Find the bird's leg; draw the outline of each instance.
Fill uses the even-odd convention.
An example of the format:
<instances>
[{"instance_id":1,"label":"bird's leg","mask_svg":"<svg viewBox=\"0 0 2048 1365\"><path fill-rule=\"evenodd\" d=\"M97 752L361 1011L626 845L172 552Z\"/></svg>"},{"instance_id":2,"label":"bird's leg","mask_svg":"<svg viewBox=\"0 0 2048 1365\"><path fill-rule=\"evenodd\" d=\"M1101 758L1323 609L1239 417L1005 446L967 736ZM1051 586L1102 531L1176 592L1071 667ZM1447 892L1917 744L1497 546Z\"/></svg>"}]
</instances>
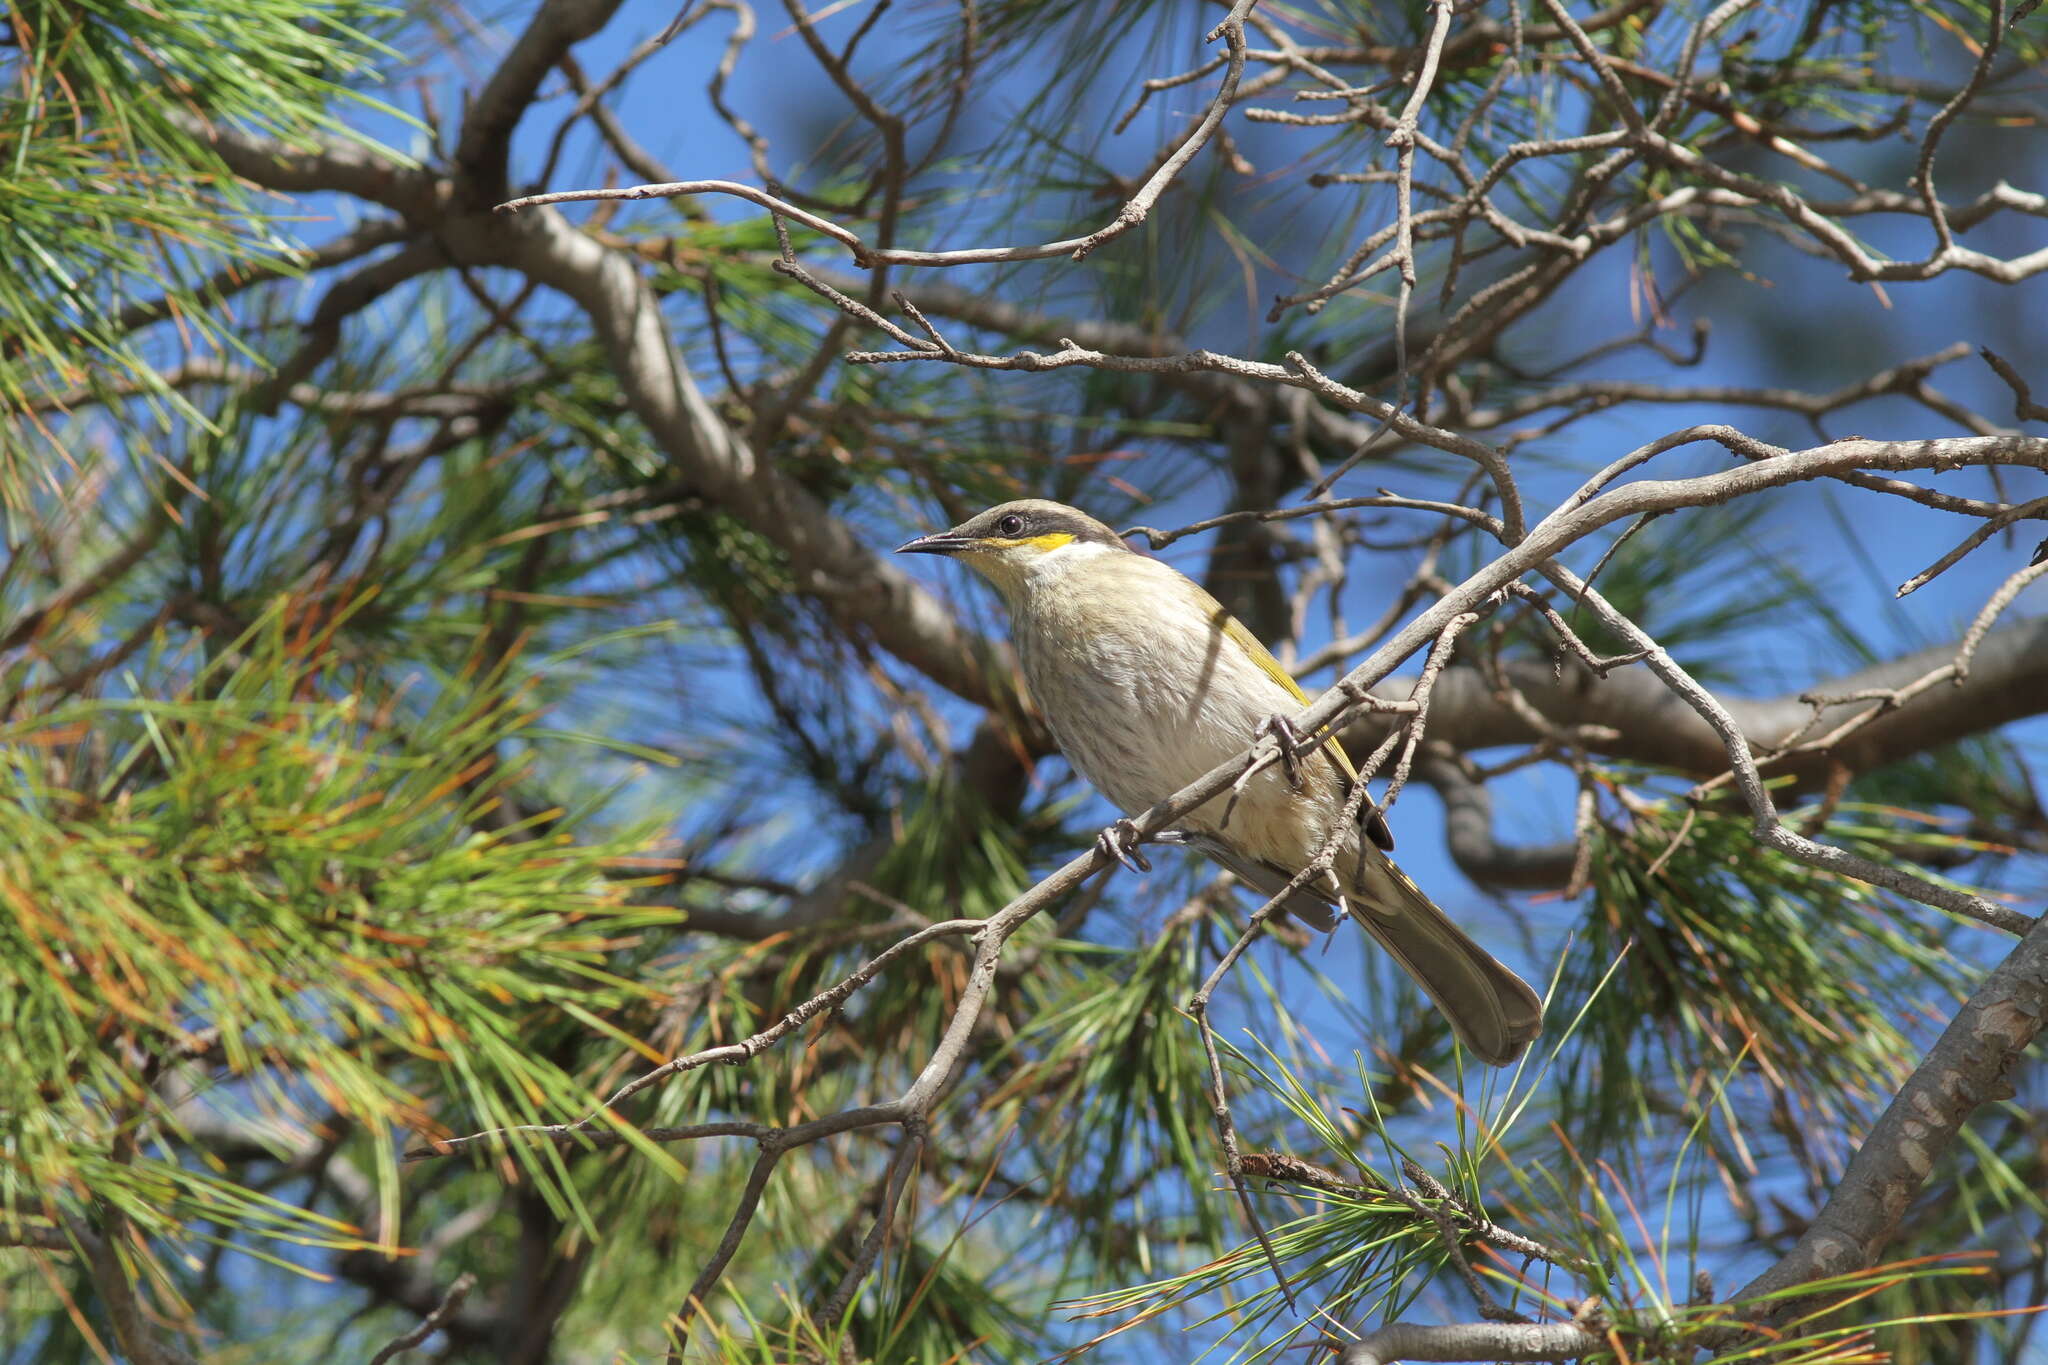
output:
<instances>
[{"instance_id":1,"label":"bird's leg","mask_svg":"<svg viewBox=\"0 0 2048 1365\"><path fill-rule=\"evenodd\" d=\"M1303 779L1299 764L1301 737L1287 718L1275 714L1260 723L1254 732L1255 749L1256 742L1269 736L1274 739L1278 760L1283 766L1290 784L1297 791L1303 787ZM1271 764L1271 760L1261 757L1255 759L1235 780L1219 824L1227 828L1241 796L1253 778Z\"/></svg>"},{"instance_id":2,"label":"bird's leg","mask_svg":"<svg viewBox=\"0 0 2048 1365\"><path fill-rule=\"evenodd\" d=\"M1096 840L1096 848L1103 854L1114 859L1130 871L1150 873L1151 866L1139 849L1141 837L1135 823L1128 818L1120 818L1099 833Z\"/></svg>"},{"instance_id":3,"label":"bird's leg","mask_svg":"<svg viewBox=\"0 0 2048 1365\"><path fill-rule=\"evenodd\" d=\"M1267 717L1254 732L1259 737L1271 736L1275 741L1283 768L1290 786L1299 791L1304 785L1298 752L1304 739L1287 717L1276 714Z\"/></svg>"}]
</instances>

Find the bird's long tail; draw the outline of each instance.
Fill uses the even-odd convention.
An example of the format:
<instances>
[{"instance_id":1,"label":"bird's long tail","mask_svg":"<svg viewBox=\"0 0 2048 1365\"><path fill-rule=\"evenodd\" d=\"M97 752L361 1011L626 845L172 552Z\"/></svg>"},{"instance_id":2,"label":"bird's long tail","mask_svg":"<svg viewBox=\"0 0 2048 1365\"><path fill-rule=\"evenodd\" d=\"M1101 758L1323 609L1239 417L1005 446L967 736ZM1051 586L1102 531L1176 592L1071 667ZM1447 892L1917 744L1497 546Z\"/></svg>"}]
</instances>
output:
<instances>
[{"instance_id":1,"label":"bird's long tail","mask_svg":"<svg viewBox=\"0 0 2048 1365\"><path fill-rule=\"evenodd\" d=\"M1377 849L1368 848L1352 863L1351 891L1345 900L1351 916L1389 953L1445 1015L1459 1039L1475 1055L1494 1066L1511 1064L1541 1031L1543 1005L1534 990L1471 939L1402 872Z\"/></svg>"},{"instance_id":2,"label":"bird's long tail","mask_svg":"<svg viewBox=\"0 0 2048 1365\"><path fill-rule=\"evenodd\" d=\"M1541 1031L1542 1003L1532 988L1467 936L1379 848L1357 843L1336 860L1350 884L1343 901L1351 916L1394 958L1447 1018L1458 1038L1472 1053L1492 1065L1510 1065ZM1290 872L1245 855L1223 840L1206 834L1184 834L1177 840L1198 848L1229 869L1262 896L1279 895L1291 879ZM1337 924L1330 881L1317 881L1289 893L1281 908L1312 926L1328 932Z\"/></svg>"}]
</instances>

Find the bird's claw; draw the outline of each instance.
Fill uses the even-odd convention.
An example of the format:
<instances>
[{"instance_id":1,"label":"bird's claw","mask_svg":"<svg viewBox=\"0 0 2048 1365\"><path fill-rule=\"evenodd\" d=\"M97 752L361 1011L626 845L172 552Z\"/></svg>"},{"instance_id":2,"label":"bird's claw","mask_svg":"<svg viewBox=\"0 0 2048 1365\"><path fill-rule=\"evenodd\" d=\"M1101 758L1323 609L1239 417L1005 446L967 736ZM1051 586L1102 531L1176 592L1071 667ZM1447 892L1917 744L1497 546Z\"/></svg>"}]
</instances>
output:
<instances>
[{"instance_id":1,"label":"bird's claw","mask_svg":"<svg viewBox=\"0 0 2048 1365\"><path fill-rule=\"evenodd\" d=\"M1274 739L1282 766L1290 786L1297 791L1303 788L1304 780L1300 764L1299 751L1303 739L1290 720L1276 713L1263 721L1256 732L1259 737L1270 736Z\"/></svg>"},{"instance_id":2,"label":"bird's claw","mask_svg":"<svg viewBox=\"0 0 2048 1365\"><path fill-rule=\"evenodd\" d=\"M1138 849L1142 839L1136 826L1129 818L1122 818L1102 830L1097 836L1096 845L1099 852L1114 859L1128 870L1137 873L1150 873L1151 864Z\"/></svg>"},{"instance_id":3,"label":"bird's claw","mask_svg":"<svg viewBox=\"0 0 2048 1365\"><path fill-rule=\"evenodd\" d=\"M1221 824L1228 825L1237 803L1252 780L1277 760L1282 766L1291 787L1299 791L1303 784L1299 763L1300 735L1286 718L1277 714L1268 717L1254 729L1254 750L1256 754L1258 742L1268 737L1274 739L1275 753L1273 758L1258 755L1233 781Z\"/></svg>"}]
</instances>

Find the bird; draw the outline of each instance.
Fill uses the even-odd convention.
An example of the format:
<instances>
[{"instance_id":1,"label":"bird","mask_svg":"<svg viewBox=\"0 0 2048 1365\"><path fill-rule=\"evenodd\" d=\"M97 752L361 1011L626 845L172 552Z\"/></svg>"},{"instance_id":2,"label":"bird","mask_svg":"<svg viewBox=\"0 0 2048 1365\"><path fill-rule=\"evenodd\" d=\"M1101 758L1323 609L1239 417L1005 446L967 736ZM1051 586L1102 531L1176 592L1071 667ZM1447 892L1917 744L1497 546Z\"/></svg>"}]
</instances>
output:
<instances>
[{"instance_id":1,"label":"bird","mask_svg":"<svg viewBox=\"0 0 2048 1365\"><path fill-rule=\"evenodd\" d=\"M1335 737L1295 761L1286 720L1310 699L1256 636L1195 581L1128 544L1108 525L1071 506L1038 498L997 505L948 530L911 539L897 551L955 558L990 582L1010 613L1012 638L1029 694L1069 764L1125 816L1102 834L1103 850L1131 867L1139 844L1135 816L1274 734L1287 758L1185 815L1179 829L1157 841L1187 843L1269 898L1280 893L1326 844L1359 778ZM1327 932L1346 913L1386 950L1441 1012L1467 1050L1491 1065L1509 1066L1541 1031L1542 1003L1531 987L1470 938L1389 857L1394 841L1381 813L1364 796L1357 823L1345 822L1330 871L1290 892L1279 908Z\"/></svg>"}]
</instances>

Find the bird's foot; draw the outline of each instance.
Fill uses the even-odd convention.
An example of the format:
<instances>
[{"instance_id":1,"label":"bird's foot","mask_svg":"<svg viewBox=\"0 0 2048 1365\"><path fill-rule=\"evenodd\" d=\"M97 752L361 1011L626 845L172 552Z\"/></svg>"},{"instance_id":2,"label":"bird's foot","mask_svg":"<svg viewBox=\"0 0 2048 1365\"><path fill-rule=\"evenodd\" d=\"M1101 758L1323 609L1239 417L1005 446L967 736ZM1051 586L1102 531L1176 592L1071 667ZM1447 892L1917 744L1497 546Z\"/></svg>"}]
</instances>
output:
<instances>
[{"instance_id":1,"label":"bird's foot","mask_svg":"<svg viewBox=\"0 0 2048 1365\"><path fill-rule=\"evenodd\" d=\"M1272 737L1278 750L1280 761L1290 786L1296 790L1302 789L1304 781L1300 763L1300 749L1304 741L1301 735L1288 718L1275 714L1262 721L1255 733L1259 737Z\"/></svg>"},{"instance_id":2,"label":"bird's foot","mask_svg":"<svg viewBox=\"0 0 2048 1365\"><path fill-rule=\"evenodd\" d=\"M1142 839L1134 822L1127 818L1121 818L1102 830L1097 836L1096 847L1099 852L1115 860L1132 872L1150 873L1151 864L1138 849Z\"/></svg>"},{"instance_id":3,"label":"bird's foot","mask_svg":"<svg viewBox=\"0 0 2048 1365\"><path fill-rule=\"evenodd\" d=\"M1270 736L1274 741L1277 761L1281 764L1291 787L1299 791L1304 784L1299 762L1301 737L1288 718L1275 714L1260 723L1254 731L1254 751L1258 746L1258 742ZM1220 824L1227 827L1244 792L1253 778L1270 766L1274 759L1258 755L1233 782Z\"/></svg>"}]
</instances>

